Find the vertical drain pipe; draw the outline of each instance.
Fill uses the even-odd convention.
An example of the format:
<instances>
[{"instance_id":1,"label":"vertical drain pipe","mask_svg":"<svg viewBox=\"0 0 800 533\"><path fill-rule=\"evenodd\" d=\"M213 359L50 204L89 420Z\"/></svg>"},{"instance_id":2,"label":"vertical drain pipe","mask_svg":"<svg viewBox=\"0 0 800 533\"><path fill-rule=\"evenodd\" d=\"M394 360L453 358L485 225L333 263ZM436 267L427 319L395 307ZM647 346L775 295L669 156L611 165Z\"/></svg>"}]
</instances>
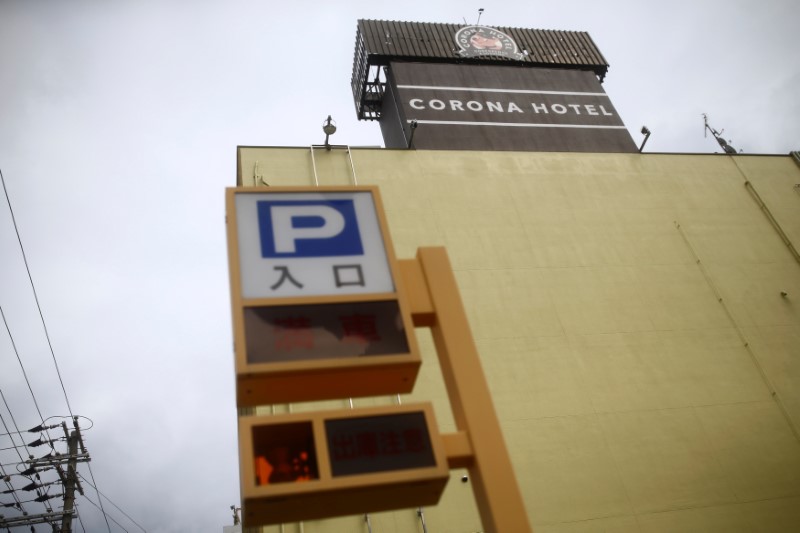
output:
<instances>
[{"instance_id":1,"label":"vertical drain pipe","mask_svg":"<svg viewBox=\"0 0 800 533\"><path fill-rule=\"evenodd\" d=\"M422 525L423 531L423 533L428 533L424 515L424 511L422 507L417 508L417 515L420 519Z\"/></svg>"},{"instance_id":2,"label":"vertical drain pipe","mask_svg":"<svg viewBox=\"0 0 800 533\"><path fill-rule=\"evenodd\" d=\"M353 177L353 185L356 186L358 185L355 169L353 161L351 149L349 145L347 145L347 151L348 153L351 170Z\"/></svg>"},{"instance_id":3,"label":"vertical drain pipe","mask_svg":"<svg viewBox=\"0 0 800 533\"><path fill-rule=\"evenodd\" d=\"M734 164L744 181L744 185L747 190L780 238L795 260L800 264L800 255L787 235L779 223L752 184L745 173L739 165L735 158L731 158Z\"/></svg>"},{"instance_id":4,"label":"vertical drain pipe","mask_svg":"<svg viewBox=\"0 0 800 533\"><path fill-rule=\"evenodd\" d=\"M314 177L314 181L316 186L319 187L319 182L317 174L315 159L314 151L314 147L312 144L310 147L311 158L312 160L312 166Z\"/></svg>"}]
</instances>

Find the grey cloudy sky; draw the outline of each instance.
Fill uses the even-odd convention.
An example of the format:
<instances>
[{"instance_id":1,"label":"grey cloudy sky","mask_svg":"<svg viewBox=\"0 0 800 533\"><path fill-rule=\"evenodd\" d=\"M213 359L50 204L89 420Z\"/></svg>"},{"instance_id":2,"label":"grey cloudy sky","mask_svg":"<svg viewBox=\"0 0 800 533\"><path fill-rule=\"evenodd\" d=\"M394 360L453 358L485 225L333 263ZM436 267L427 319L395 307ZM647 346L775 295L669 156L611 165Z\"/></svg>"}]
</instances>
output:
<instances>
[{"instance_id":1,"label":"grey cloudy sky","mask_svg":"<svg viewBox=\"0 0 800 533\"><path fill-rule=\"evenodd\" d=\"M4 1L0 5L0 163L73 413L92 419L86 438L98 487L148 531L216 531L229 522L229 506L238 500L238 476L223 188L235 184L236 145L309 145L324 141L320 126L329 113L337 122L336 144L381 145L379 125L356 120L350 87L356 20L362 18L455 23L476 21L478 7L486 8L481 24L588 31L611 65L604 86L638 145L644 123L654 132L645 151L712 153L719 150L712 138L704 138L702 112L744 153L783 153L800 148L800 61L797 54L800 4L794 0L498 2L408 1L401 2L146 1ZM28 281L7 205L0 206L0 303L44 418L68 414ZM26 429L40 422L7 332L0 328L0 388L10 408L0 404L0 415ZM83 524L88 531L108 530L101 514L86 498L77 500ZM140 530L107 502L112 531ZM18 460L11 450L0 450L2 464ZM8 436L0 438L0 449L9 446Z\"/></svg>"}]
</instances>

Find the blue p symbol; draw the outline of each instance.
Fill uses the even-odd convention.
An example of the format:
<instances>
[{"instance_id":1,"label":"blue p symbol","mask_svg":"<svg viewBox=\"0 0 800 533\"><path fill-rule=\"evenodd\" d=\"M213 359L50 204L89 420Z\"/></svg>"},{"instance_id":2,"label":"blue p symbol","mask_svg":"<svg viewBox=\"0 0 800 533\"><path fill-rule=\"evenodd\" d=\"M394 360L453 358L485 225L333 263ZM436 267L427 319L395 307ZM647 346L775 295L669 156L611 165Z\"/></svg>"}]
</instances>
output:
<instances>
[{"instance_id":1,"label":"blue p symbol","mask_svg":"<svg viewBox=\"0 0 800 533\"><path fill-rule=\"evenodd\" d=\"M310 201L306 200L258 201L257 206L262 257L272 258L343 256L363 255L363 247L357 221L353 199Z\"/></svg>"}]
</instances>

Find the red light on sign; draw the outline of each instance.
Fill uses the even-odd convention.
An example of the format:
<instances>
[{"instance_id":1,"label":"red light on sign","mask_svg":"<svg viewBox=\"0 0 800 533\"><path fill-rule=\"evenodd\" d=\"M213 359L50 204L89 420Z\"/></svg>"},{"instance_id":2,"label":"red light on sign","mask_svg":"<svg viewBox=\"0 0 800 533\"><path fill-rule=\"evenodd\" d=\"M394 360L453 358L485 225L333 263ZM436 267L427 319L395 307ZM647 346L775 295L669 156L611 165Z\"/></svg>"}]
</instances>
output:
<instances>
[{"instance_id":1,"label":"red light on sign","mask_svg":"<svg viewBox=\"0 0 800 533\"><path fill-rule=\"evenodd\" d=\"M274 343L274 349L277 351L290 351L294 349L314 349L314 333L311 327L311 321L308 317L296 316L289 316L287 317L275 318L272 322L275 334Z\"/></svg>"},{"instance_id":2,"label":"red light on sign","mask_svg":"<svg viewBox=\"0 0 800 533\"><path fill-rule=\"evenodd\" d=\"M319 478L318 472L312 427L308 422L281 424L253 427L253 446L255 482L259 486L281 483L300 482Z\"/></svg>"},{"instance_id":3,"label":"red light on sign","mask_svg":"<svg viewBox=\"0 0 800 533\"><path fill-rule=\"evenodd\" d=\"M397 300L384 301L280 306L247 307L244 312L247 359L249 363L279 362L366 356L373 356L409 353L409 348Z\"/></svg>"},{"instance_id":4,"label":"red light on sign","mask_svg":"<svg viewBox=\"0 0 800 533\"><path fill-rule=\"evenodd\" d=\"M249 527L437 504L449 477L446 455L430 404L409 404L395 406L240 417L240 460L244 526Z\"/></svg>"},{"instance_id":5,"label":"red light on sign","mask_svg":"<svg viewBox=\"0 0 800 533\"><path fill-rule=\"evenodd\" d=\"M343 330L343 342L347 342L363 345L382 340L378 332L377 319L377 315L371 314L355 313L351 315L344 315L338 317Z\"/></svg>"}]
</instances>

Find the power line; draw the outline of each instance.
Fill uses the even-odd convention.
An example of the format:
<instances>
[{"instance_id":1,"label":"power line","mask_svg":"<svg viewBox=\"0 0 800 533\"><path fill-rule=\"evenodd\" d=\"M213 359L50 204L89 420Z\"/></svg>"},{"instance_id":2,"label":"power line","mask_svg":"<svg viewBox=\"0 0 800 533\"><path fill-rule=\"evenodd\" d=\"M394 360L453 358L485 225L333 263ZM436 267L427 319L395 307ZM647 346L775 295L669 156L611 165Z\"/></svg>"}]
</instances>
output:
<instances>
[{"instance_id":1,"label":"power line","mask_svg":"<svg viewBox=\"0 0 800 533\"><path fill-rule=\"evenodd\" d=\"M0 465L0 473L5 483L9 490L14 488L10 481L10 475L7 474L3 466L4 465ZM22 510L21 502L16 494L15 490L12 494L11 492L13 500L14 499L18 509Z\"/></svg>"},{"instance_id":2,"label":"power line","mask_svg":"<svg viewBox=\"0 0 800 533\"><path fill-rule=\"evenodd\" d=\"M76 503L75 508L75 513L82 531L85 533L86 531L82 521L82 519Z\"/></svg>"},{"instance_id":3,"label":"power line","mask_svg":"<svg viewBox=\"0 0 800 533\"><path fill-rule=\"evenodd\" d=\"M39 439L39 444L47 442L52 451L55 449L52 443L59 439L52 439L49 433L48 428L44 427L44 419L37 400L15 342L14 338L5 315L0 305L0 313L11 343L14 352L18 361L36 410L42 423L39 427L43 429L47 436L44 442ZM27 453L29 454L28 445L22 436L22 432L20 432L4 394L0 391L0 395L7 410L21 442ZM15 441L14 437L9 431L8 435L14 448L22 461L24 461L19 451L19 447ZM48 499L41 500L48 512L52 512L52 508L49 503ZM17 501L18 509L22 510L21 503L14 493L14 499ZM37 493L40 497L44 496L37 487ZM3 422L4 427L8 430L4 420ZM13 487L8 483L9 489Z\"/></svg>"},{"instance_id":4,"label":"power line","mask_svg":"<svg viewBox=\"0 0 800 533\"><path fill-rule=\"evenodd\" d=\"M60 424L56 424L48 426L41 425L37 426L26 431L16 431L8 433L0 433L0 437L7 436L16 435L24 433L35 433L59 427ZM45 421L51 418L58 418L52 416L45 419ZM92 420L85 417L81 418L87 418L87 420ZM60 418L66 418L65 416Z\"/></svg>"},{"instance_id":5,"label":"power line","mask_svg":"<svg viewBox=\"0 0 800 533\"><path fill-rule=\"evenodd\" d=\"M22 241L18 228L3 174L0 168L0 180L2 184L15 232L21 251L24 263L36 304L41 320L47 342L55 367L58 378L62 389L69 413L73 416L71 407L52 345L32 277Z\"/></svg>"},{"instance_id":6,"label":"power line","mask_svg":"<svg viewBox=\"0 0 800 533\"><path fill-rule=\"evenodd\" d=\"M5 326L14 352L16 356L23 374L26 383L30 392L35 407L40 419L44 426L44 419L40 409L35 395L31 385L29 379L18 350L5 315L0 305L0 314ZM45 428L48 438L50 438L49 432Z\"/></svg>"},{"instance_id":7,"label":"power line","mask_svg":"<svg viewBox=\"0 0 800 533\"><path fill-rule=\"evenodd\" d=\"M98 495L98 500L100 508L105 520L109 533L111 533L111 529L108 520L109 518L104 509L99 489L98 490L97 485L90 463L87 463L87 467L89 471L92 482L91 486L94 488ZM77 428L77 422L76 425Z\"/></svg>"},{"instance_id":8,"label":"power line","mask_svg":"<svg viewBox=\"0 0 800 533\"><path fill-rule=\"evenodd\" d=\"M110 518L112 522L113 522L125 531L125 533L129 533L123 526L112 517L108 517L106 512L88 497L84 496L86 500L97 508L101 510L103 514L106 518L106 522L108 525L108 519ZM110 530L110 525L109 527L109 532Z\"/></svg>"},{"instance_id":9,"label":"power line","mask_svg":"<svg viewBox=\"0 0 800 533\"><path fill-rule=\"evenodd\" d=\"M41 321L44 333L55 368L56 372L70 416L75 419L60 370L51 341L30 269L10 199L3 174L0 168L0 181L2 185L11 217L17 239L36 305ZM103 508L102 499L99 494L93 472L90 465L88 465L90 475L95 485L93 485L98 492L98 499L109 533L111 531L107 516Z\"/></svg>"},{"instance_id":10,"label":"power line","mask_svg":"<svg viewBox=\"0 0 800 533\"><path fill-rule=\"evenodd\" d=\"M1 316L11 342L12 348L17 358L25 380L32 397L35 406L41 420L44 421L40 409L23 364L5 315L0 304L0 316Z\"/></svg>"},{"instance_id":11,"label":"power line","mask_svg":"<svg viewBox=\"0 0 800 533\"><path fill-rule=\"evenodd\" d=\"M15 492L11 494L16 503L16 508L23 512L25 512L22 505L23 502L19 499ZM1 389L0 391L0 397L3 401L15 426L16 426L13 415L10 410ZM12 444L15 444L14 448L21 461L25 462L12 436ZM4 418L0 413L0 422L8 433L9 429ZM4 465L0 465L0 470L2 470L4 476L4 480L7 480L11 477L5 472ZM5 481L10 490L13 487L9 481Z\"/></svg>"},{"instance_id":12,"label":"power line","mask_svg":"<svg viewBox=\"0 0 800 533\"><path fill-rule=\"evenodd\" d=\"M11 419L13 425L19 434L19 429L16 423L16 421L3 393L1 388L0 390L0 398L5 406L8 412ZM19 451L19 446L17 446L15 442L13 436L11 439L13 444L15 445L14 448L21 461L24 462L25 460L22 455ZM1 413L0 415L0 421L7 432L9 432L9 429ZM20 440L22 441L22 445L25 449L26 454L29 454L27 447L20 436Z\"/></svg>"},{"instance_id":13,"label":"power line","mask_svg":"<svg viewBox=\"0 0 800 533\"><path fill-rule=\"evenodd\" d=\"M78 475L88 484L93 487L102 498L104 498L127 518L144 532L146 533L146 530L139 524L127 514L104 494L103 494L79 473Z\"/></svg>"}]
</instances>

